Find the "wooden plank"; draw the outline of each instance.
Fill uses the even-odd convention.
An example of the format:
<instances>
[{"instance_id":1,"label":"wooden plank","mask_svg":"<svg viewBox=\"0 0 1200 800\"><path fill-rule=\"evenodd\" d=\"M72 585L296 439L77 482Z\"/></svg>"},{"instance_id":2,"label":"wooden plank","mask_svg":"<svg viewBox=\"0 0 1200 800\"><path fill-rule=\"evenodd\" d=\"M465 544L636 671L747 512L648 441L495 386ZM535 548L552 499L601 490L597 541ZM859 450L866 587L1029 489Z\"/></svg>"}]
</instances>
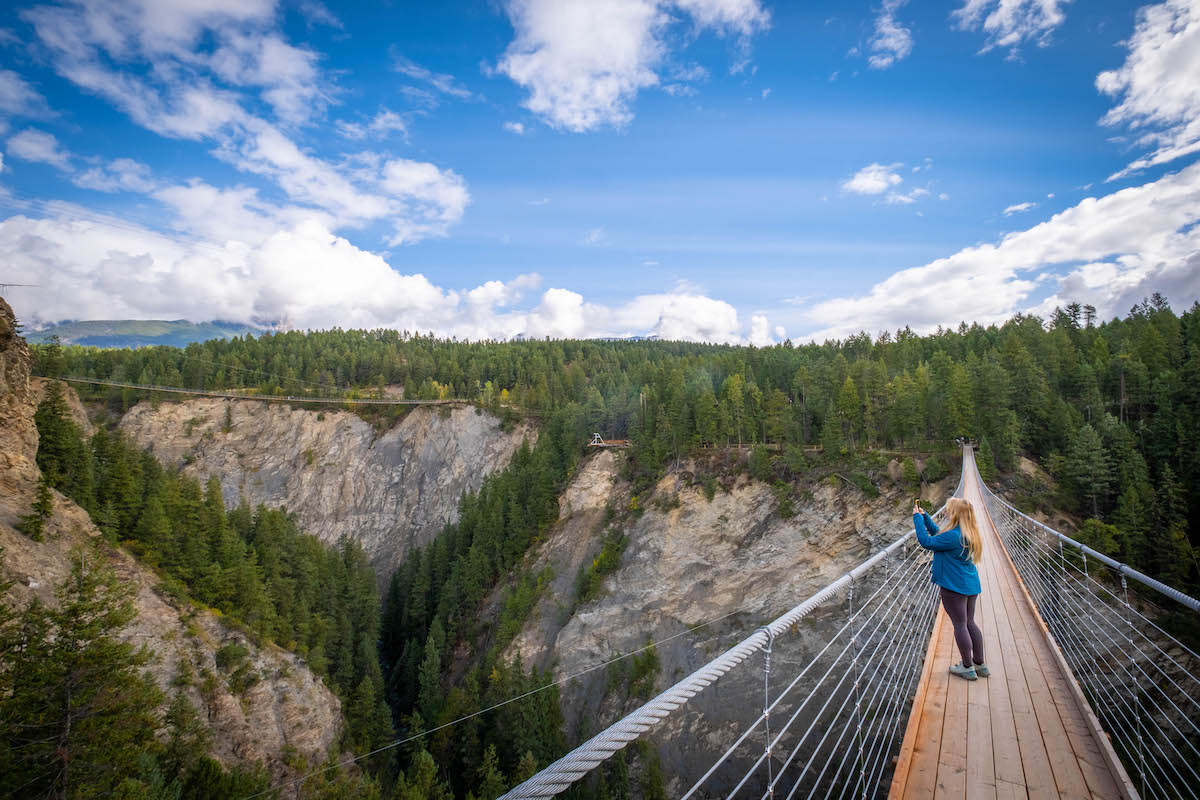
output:
<instances>
[{"instance_id":1,"label":"wooden plank","mask_svg":"<svg viewBox=\"0 0 1200 800\"><path fill-rule=\"evenodd\" d=\"M1042 673L1047 676L1060 715L1071 722L1064 727L1087 786L1092 797L1122 797L1131 800L1138 795L1125 769L1069 667L1061 651L1045 623L1037 612L1036 607L1008 552L1001 543L985 504L981 502L979 508L1000 554L999 559L1018 587L1026 608L1040 631L1045 648L1041 652Z\"/></svg>"},{"instance_id":2,"label":"wooden plank","mask_svg":"<svg viewBox=\"0 0 1200 800\"><path fill-rule=\"evenodd\" d=\"M998 800L1027 800L1028 796L1024 785L1017 784L1002 780L997 780L996 792Z\"/></svg>"},{"instance_id":3,"label":"wooden plank","mask_svg":"<svg viewBox=\"0 0 1200 800\"><path fill-rule=\"evenodd\" d=\"M940 667L948 677L948 687L942 737L938 761L937 786L934 798L953 798L960 800L966 796L968 682L949 674L948 665L959 660L957 646L953 644L949 660ZM949 625L951 643L953 643L953 628Z\"/></svg>"},{"instance_id":4,"label":"wooden plank","mask_svg":"<svg viewBox=\"0 0 1200 800\"><path fill-rule=\"evenodd\" d=\"M991 706L990 679L982 678L967 684L968 703L967 714L967 800L993 800L996 796L996 782L995 759L991 721L993 710ZM984 638L983 645L985 657L989 649L992 624L987 619L986 613L990 604L990 597L981 594L976 603L975 616Z\"/></svg>"},{"instance_id":5,"label":"wooden plank","mask_svg":"<svg viewBox=\"0 0 1200 800\"><path fill-rule=\"evenodd\" d=\"M1002 589L1009 577L1009 571L997 557L998 539L993 533L984 539L985 556L989 561L998 638L1000 650L992 663L1005 677L1025 787L1029 798L1053 798L1057 796L1045 744L1035 716L1010 616L1011 612Z\"/></svg>"},{"instance_id":6,"label":"wooden plank","mask_svg":"<svg viewBox=\"0 0 1200 800\"><path fill-rule=\"evenodd\" d=\"M942 633L945 616L939 609L935 614L935 620L927 648L922 670L914 697L892 781L889 797L904 797L907 783L912 766L913 754L917 741L929 690L931 673L936 659L936 652Z\"/></svg>"},{"instance_id":7,"label":"wooden plank","mask_svg":"<svg viewBox=\"0 0 1200 800\"><path fill-rule=\"evenodd\" d=\"M934 660L925 701L921 708L919 729L910 765L904 797L927 798L933 796L937 785L938 765L938 755L942 739L947 690L949 685L949 675L943 670L939 670L937 665L947 659L952 646L952 635L949 624L941 624L939 628ZM939 616L944 616L944 611L938 610Z\"/></svg>"},{"instance_id":8,"label":"wooden plank","mask_svg":"<svg viewBox=\"0 0 1200 800\"><path fill-rule=\"evenodd\" d=\"M994 764L994 772L997 782L997 796L1004 796L1001 784L1019 785L1023 796L1025 781L1009 690L1007 670L1001 648L996 608L998 592L995 574L996 564L993 548L989 547L984 556L984 596L981 600L987 624L985 631L985 653L991 674L985 681L988 689Z\"/></svg>"},{"instance_id":9,"label":"wooden plank","mask_svg":"<svg viewBox=\"0 0 1200 800\"><path fill-rule=\"evenodd\" d=\"M964 496L974 504L986 546L980 568L983 590L975 616L984 634L984 644L991 677L971 683L950 676L948 666L959 659L950 622L939 608L891 789L891 797L1000 798L1134 798L1126 775L1044 623L986 511L976 470L970 468L964 480Z\"/></svg>"},{"instance_id":10,"label":"wooden plank","mask_svg":"<svg viewBox=\"0 0 1200 800\"><path fill-rule=\"evenodd\" d=\"M1053 776L1060 797L1075 798L1090 798L1090 793L1072 749L1062 719L1035 651L1036 645L1045 643L1031 635L1030 626L1035 624L1026 610L1018 603L1014 581L1003 588L1017 642L1017 646L1038 725L1041 731Z\"/></svg>"}]
</instances>

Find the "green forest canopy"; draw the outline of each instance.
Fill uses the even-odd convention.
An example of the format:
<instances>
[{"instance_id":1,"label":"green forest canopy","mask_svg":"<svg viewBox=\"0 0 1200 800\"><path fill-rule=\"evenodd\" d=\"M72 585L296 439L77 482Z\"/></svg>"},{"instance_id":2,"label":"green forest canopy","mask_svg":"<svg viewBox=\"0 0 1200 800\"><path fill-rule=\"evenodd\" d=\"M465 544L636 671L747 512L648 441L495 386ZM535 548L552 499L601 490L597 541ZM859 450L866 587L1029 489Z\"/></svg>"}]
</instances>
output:
<instances>
[{"instance_id":1,"label":"green forest canopy","mask_svg":"<svg viewBox=\"0 0 1200 800\"><path fill-rule=\"evenodd\" d=\"M757 348L675 342L552 341L464 342L380 330L285 333L135 351L37 346L41 372L153 385L319 395L403 385L407 398L464 397L504 415L529 414L543 427L538 442L462 501L459 522L409 557L392 578L379 629L382 672L398 733L415 732L477 710L546 680L497 660L478 624L480 606L498 585L507 586L497 631L517 630L540 590L541 578L521 571L525 553L557 517L557 498L593 431L634 440L628 463L637 484L647 487L669 462L707 445L779 445L789 469L805 460L802 445L820 445L824 464L857 463L872 449L944 453L957 435L979 439L981 471L1013 470L1023 452L1039 460L1063 486L1055 499L1088 518L1082 534L1099 547L1183 589L1197 582L1188 536L1200 511L1200 304L1179 317L1157 295L1121 318L1098 324L1077 305L1058 312L1048 321L1021 314L1000 326L968 326L921 336L908 331L815 344ZM564 748L556 690L444 734L406 756L405 774L428 783L426 797L451 790L459 798L517 780ZM94 392L119 410L137 400L136 392L108 389ZM472 667L451 686L447 672L465 645ZM771 455L757 447L749 467L770 476ZM436 762L450 779L448 788L429 777ZM190 574L191 591L205 592L202 575ZM488 768L471 775L465 766L482 763Z\"/></svg>"},{"instance_id":2,"label":"green forest canopy","mask_svg":"<svg viewBox=\"0 0 1200 800\"><path fill-rule=\"evenodd\" d=\"M76 376L198 389L249 388L271 393L327 395L336 390L368 390L401 384L409 398L463 397L490 407L545 415L572 402L581 408L588 430L636 440L642 461L652 468L699 445L717 443L823 444L831 455L867 448L939 448L960 434L984 440L997 466L1010 470L1022 451L1038 459L1073 490L1081 511L1125 530L1159 526L1167 507L1178 507L1177 527L1200 517L1200 304L1179 317L1158 294L1120 318L1094 325L1091 313L1074 304L1047 320L1020 314L999 326L966 325L920 337L907 329L873 338L864 333L842 341L758 348L677 342L565 340L463 342L385 330L278 333L189 345L123 351L67 346L60 362L42 365ZM1139 559L1138 542L1117 542L1131 560ZM113 403L133 401L134 392L109 391Z\"/></svg>"}]
</instances>

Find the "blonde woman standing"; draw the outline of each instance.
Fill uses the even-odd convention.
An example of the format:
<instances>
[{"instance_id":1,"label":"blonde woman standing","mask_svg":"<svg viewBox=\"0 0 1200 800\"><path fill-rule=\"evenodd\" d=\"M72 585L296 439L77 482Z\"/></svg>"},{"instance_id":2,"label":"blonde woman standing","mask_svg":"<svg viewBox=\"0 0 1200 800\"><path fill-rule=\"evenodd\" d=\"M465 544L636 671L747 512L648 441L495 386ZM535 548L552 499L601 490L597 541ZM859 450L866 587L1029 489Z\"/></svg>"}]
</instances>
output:
<instances>
[{"instance_id":1,"label":"blonde woman standing","mask_svg":"<svg viewBox=\"0 0 1200 800\"><path fill-rule=\"evenodd\" d=\"M931 582L939 587L942 604L953 625L955 638L962 661L949 667L950 672L970 681L990 675L985 663L982 632L974 621L976 602L981 591L981 584L977 568L982 552L982 542L976 523L973 506L963 498L951 498L945 505L950 528L941 533L930 516L921 509L919 498L914 505L914 525L917 539L924 548L933 552Z\"/></svg>"}]
</instances>

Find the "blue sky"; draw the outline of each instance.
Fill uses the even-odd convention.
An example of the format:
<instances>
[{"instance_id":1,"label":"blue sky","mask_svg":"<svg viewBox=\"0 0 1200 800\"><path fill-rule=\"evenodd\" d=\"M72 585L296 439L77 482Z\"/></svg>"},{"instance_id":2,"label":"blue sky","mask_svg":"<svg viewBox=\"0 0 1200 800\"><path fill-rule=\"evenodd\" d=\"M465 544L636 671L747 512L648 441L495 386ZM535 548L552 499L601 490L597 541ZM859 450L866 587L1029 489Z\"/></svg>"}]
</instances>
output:
<instances>
[{"instance_id":1,"label":"blue sky","mask_svg":"<svg viewBox=\"0 0 1200 800\"><path fill-rule=\"evenodd\" d=\"M70 318L161 317L420 329L471 337L655 334L679 338L756 342L998 319L1075 298L1116 314L1155 289L1185 308L1200 295L1200 166L1200 0L1148 4L1046 0L800 4L750 0L497 0L474 3L281 3L274 0L96 0L20 5L0 35L1 281L38 283L37 290L10 290L19 314L37 323Z\"/></svg>"}]
</instances>

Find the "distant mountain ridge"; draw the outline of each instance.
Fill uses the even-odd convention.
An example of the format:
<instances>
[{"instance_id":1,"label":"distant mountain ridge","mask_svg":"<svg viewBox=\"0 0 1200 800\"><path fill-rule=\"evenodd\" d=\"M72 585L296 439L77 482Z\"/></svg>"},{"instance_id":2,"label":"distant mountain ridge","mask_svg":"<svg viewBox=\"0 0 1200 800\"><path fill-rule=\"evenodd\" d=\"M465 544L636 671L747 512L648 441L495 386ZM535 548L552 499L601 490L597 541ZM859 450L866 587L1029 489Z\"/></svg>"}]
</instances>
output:
<instances>
[{"instance_id":1,"label":"distant mountain ridge","mask_svg":"<svg viewBox=\"0 0 1200 800\"><path fill-rule=\"evenodd\" d=\"M62 343L111 348L135 348L159 345L183 347L191 343L262 333L269 329L233 322L219 321L195 322L180 320L84 320L58 323L36 331L27 331L23 334L30 343L41 343L56 335Z\"/></svg>"},{"instance_id":2,"label":"distant mountain ridge","mask_svg":"<svg viewBox=\"0 0 1200 800\"><path fill-rule=\"evenodd\" d=\"M254 326L243 323L223 321L195 322L180 320L92 320L66 321L49 325L40 330L25 330L23 335L29 343L44 343L57 334L60 343L107 348L135 348L164 345L183 348L192 343L249 335L257 335L281 329L273 326ZM655 341L661 339L657 334L633 335L594 337L598 341ZM517 342L527 339L523 332L513 337Z\"/></svg>"}]
</instances>

